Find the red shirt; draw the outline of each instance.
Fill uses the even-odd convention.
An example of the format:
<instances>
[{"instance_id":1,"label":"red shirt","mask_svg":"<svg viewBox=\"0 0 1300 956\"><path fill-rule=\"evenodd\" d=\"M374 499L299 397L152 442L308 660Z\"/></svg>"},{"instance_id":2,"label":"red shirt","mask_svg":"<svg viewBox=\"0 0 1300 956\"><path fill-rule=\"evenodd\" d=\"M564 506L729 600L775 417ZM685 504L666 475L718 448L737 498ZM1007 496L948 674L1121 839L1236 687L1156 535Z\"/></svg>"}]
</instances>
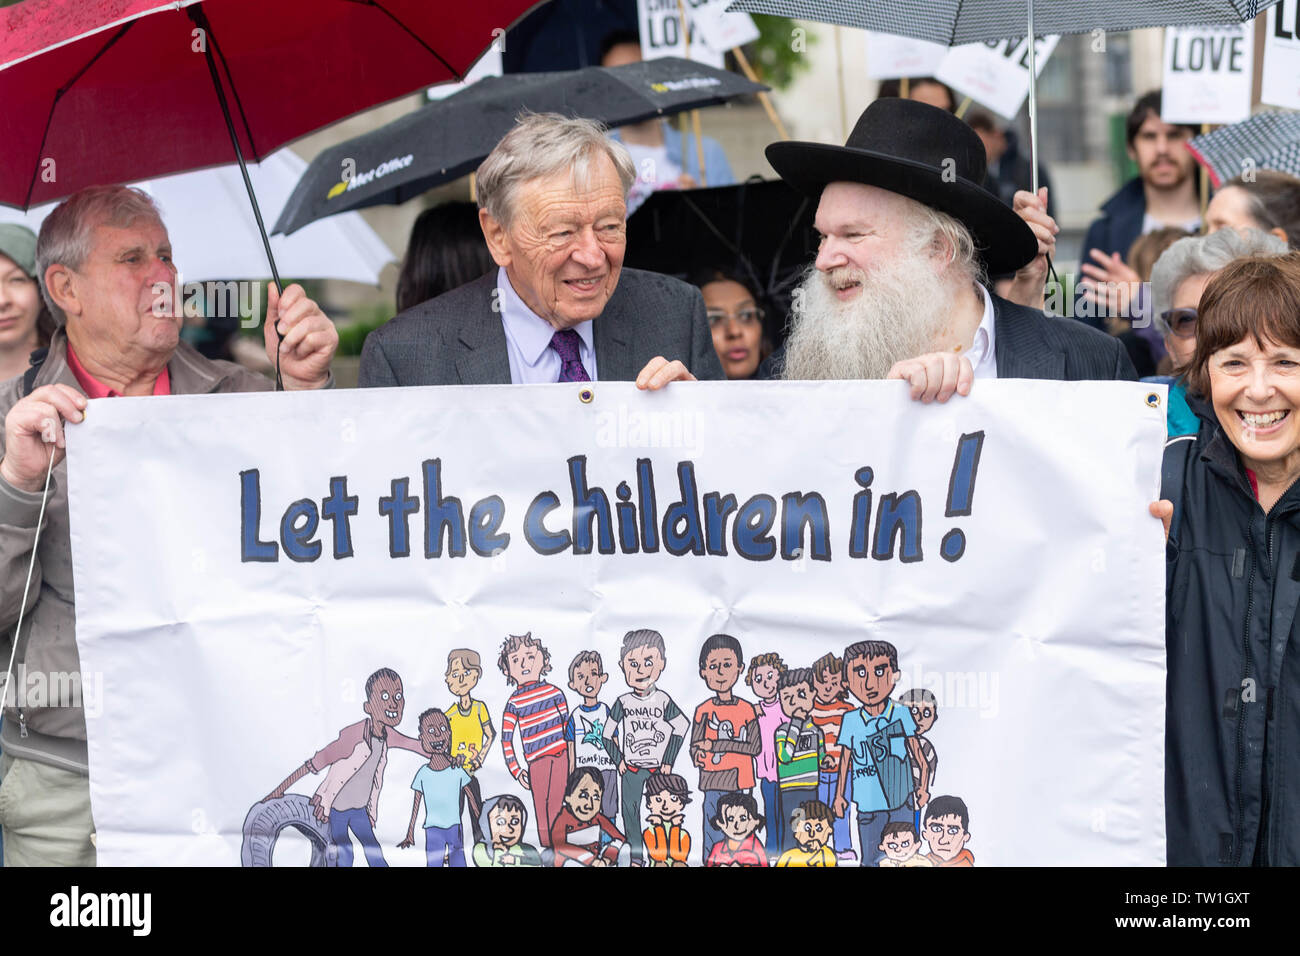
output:
<instances>
[{"instance_id":1,"label":"red shirt","mask_svg":"<svg viewBox=\"0 0 1300 956\"><path fill-rule=\"evenodd\" d=\"M706 863L709 868L737 864L743 867L757 866L762 867L769 866L764 846L752 832L734 851L728 848L728 842L725 837L714 845Z\"/></svg>"},{"instance_id":2,"label":"red shirt","mask_svg":"<svg viewBox=\"0 0 1300 956\"><path fill-rule=\"evenodd\" d=\"M68 365L87 397L93 399L112 397L121 397L121 393L111 389L92 376L77 359L69 341L66 352ZM164 367L155 381L152 395L171 395L168 369Z\"/></svg>"}]
</instances>

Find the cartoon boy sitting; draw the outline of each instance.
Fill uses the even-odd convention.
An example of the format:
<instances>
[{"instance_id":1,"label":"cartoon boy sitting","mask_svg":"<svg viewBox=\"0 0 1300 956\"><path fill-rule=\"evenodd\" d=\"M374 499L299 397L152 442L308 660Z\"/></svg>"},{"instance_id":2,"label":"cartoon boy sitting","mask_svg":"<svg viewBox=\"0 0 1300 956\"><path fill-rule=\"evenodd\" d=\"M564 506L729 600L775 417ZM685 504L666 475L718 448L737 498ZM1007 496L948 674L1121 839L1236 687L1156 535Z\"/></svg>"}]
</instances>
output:
<instances>
[{"instance_id":1,"label":"cartoon boy sitting","mask_svg":"<svg viewBox=\"0 0 1300 956\"><path fill-rule=\"evenodd\" d=\"M832 810L818 799L802 802L792 813L791 826L796 846L783 853L776 863L776 867L836 867L836 856L830 844L832 838L834 817Z\"/></svg>"},{"instance_id":2,"label":"cartoon boy sitting","mask_svg":"<svg viewBox=\"0 0 1300 956\"><path fill-rule=\"evenodd\" d=\"M475 845L472 856L475 867L540 867L543 863L537 848L522 842L527 820L527 811L522 801L516 796L508 794L490 798L485 802L479 821L480 828L487 836L491 843L480 842Z\"/></svg>"},{"instance_id":3,"label":"cartoon boy sitting","mask_svg":"<svg viewBox=\"0 0 1300 956\"><path fill-rule=\"evenodd\" d=\"M687 867L691 843L689 834L683 829L685 805L690 802L689 786L682 776L671 773L661 773L652 776L646 784L644 794L648 811L647 822L651 825L643 832L644 846L652 867Z\"/></svg>"},{"instance_id":4,"label":"cartoon boy sitting","mask_svg":"<svg viewBox=\"0 0 1300 956\"><path fill-rule=\"evenodd\" d=\"M971 838L968 828L968 810L963 800L957 797L944 795L933 798L927 806L925 835L931 850L930 858L936 867L974 867L975 857L965 845Z\"/></svg>"},{"instance_id":5,"label":"cartoon boy sitting","mask_svg":"<svg viewBox=\"0 0 1300 956\"><path fill-rule=\"evenodd\" d=\"M629 854L626 837L600 810L603 793L603 782L599 771L591 766L579 766L568 777L564 790L563 806L554 822L550 836L555 866L611 867L628 864Z\"/></svg>"},{"instance_id":6,"label":"cartoon boy sitting","mask_svg":"<svg viewBox=\"0 0 1300 956\"><path fill-rule=\"evenodd\" d=\"M934 867L934 862L919 852L921 841L914 825L908 822L892 822L886 824L879 849L885 856L879 862L879 867Z\"/></svg>"},{"instance_id":7,"label":"cartoon boy sitting","mask_svg":"<svg viewBox=\"0 0 1300 956\"><path fill-rule=\"evenodd\" d=\"M757 838L756 830L764 825L764 819L758 810L757 803L751 794L744 792L730 792L722 795L719 799L713 825L723 834L723 838L714 844L705 865L711 867L768 867L767 854L763 843Z\"/></svg>"}]
</instances>

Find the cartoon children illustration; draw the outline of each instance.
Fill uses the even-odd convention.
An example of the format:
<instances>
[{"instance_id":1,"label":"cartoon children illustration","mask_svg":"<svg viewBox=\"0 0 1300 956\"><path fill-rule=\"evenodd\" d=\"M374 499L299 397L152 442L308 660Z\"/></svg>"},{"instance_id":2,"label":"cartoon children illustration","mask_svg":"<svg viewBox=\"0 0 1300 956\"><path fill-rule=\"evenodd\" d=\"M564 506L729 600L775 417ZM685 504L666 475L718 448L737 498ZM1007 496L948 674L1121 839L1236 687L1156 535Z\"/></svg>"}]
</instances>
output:
<instances>
[{"instance_id":1,"label":"cartoon children illustration","mask_svg":"<svg viewBox=\"0 0 1300 956\"><path fill-rule=\"evenodd\" d=\"M775 865L779 867L836 867L836 856L829 844L833 833L833 813L830 807L816 799L803 802L792 812L790 824L796 846L784 852Z\"/></svg>"},{"instance_id":2,"label":"cartoon children illustration","mask_svg":"<svg viewBox=\"0 0 1300 956\"><path fill-rule=\"evenodd\" d=\"M653 773L669 772L690 727L690 721L667 693L655 686L666 664L664 639L659 632L648 629L632 630L625 635L620 653L620 666L631 692L618 696L604 730L605 747L617 765L621 778L621 819L627 833L632 859L639 862L643 855L640 805L646 783Z\"/></svg>"},{"instance_id":3,"label":"cartoon children illustration","mask_svg":"<svg viewBox=\"0 0 1300 956\"><path fill-rule=\"evenodd\" d=\"M714 695L696 707L692 723L691 758L699 770L699 787L703 794L704 854L706 859L723 836L714 823L721 797L727 793L751 791L755 784L755 759L761 751L762 743L758 715L751 704L733 695L733 688L745 667L740 642L730 635L716 634L709 637L700 649L699 674Z\"/></svg>"},{"instance_id":4,"label":"cartoon children illustration","mask_svg":"<svg viewBox=\"0 0 1300 956\"><path fill-rule=\"evenodd\" d=\"M590 766L580 766L570 773L565 785L563 803L554 823L551 835L555 866L588 866L607 867L630 864L631 859L626 837L600 810L602 799L602 779L597 769Z\"/></svg>"},{"instance_id":5,"label":"cartoon children illustration","mask_svg":"<svg viewBox=\"0 0 1300 956\"><path fill-rule=\"evenodd\" d=\"M766 851L771 859L776 859L787 821L782 821L778 798L779 793L775 747L775 733L778 726L786 720L781 708L778 695L778 679L788 669L778 653L764 653L756 656L750 662L746 681L759 699L755 707L758 716L761 749L756 761L756 772L764 805Z\"/></svg>"},{"instance_id":6,"label":"cartoon children illustration","mask_svg":"<svg viewBox=\"0 0 1300 956\"><path fill-rule=\"evenodd\" d=\"M498 664L508 683L515 687L505 706L502 731L502 746L508 770L524 788L532 792L536 818L535 824L543 846L549 846L551 825L562 803L567 757L563 728L568 719L567 702L561 689L541 679L550 671L550 653L530 632L523 635L509 635L502 644ZM519 729L522 763L516 753L514 736Z\"/></svg>"},{"instance_id":7,"label":"cartoon children illustration","mask_svg":"<svg viewBox=\"0 0 1300 956\"><path fill-rule=\"evenodd\" d=\"M484 805L480 818L480 828L488 837L490 842L480 842L475 845L472 856L475 867L540 867L543 863L537 848L522 842L527 820L527 812L523 803L518 797L508 794L490 798Z\"/></svg>"},{"instance_id":8,"label":"cartoon children illustration","mask_svg":"<svg viewBox=\"0 0 1300 956\"><path fill-rule=\"evenodd\" d=\"M715 844L705 863L709 867L731 866L752 867L765 867L769 865L766 851L756 834L756 830L765 824L752 794L745 792L724 793L719 798L715 817L712 823L724 836Z\"/></svg>"},{"instance_id":9,"label":"cartoon children illustration","mask_svg":"<svg viewBox=\"0 0 1300 956\"><path fill-rule=\"evenodd\" d=\"M965 847L971 836L968 830L968 810L963 800L957 797L944 795L933 798L927 806L925 836L931 850L929 857L936 867L972 867L976 864L973 853Z\"/></svg>"},{"instance_id":10,"label":"cartoon children illustration","mask_svg":"<svg viewBox=\"0 0 1300 956\"><path fill-rule=\"evenodd\" d=\"M909 822L892 822L885 825L879 850L885 855L879 862L879 867L932 867L936 865L926 855L919 853L921 841L916 828Z\"/></svg>"},{"instance_id":11,"label":"cartoon children illustration","mask_svg":"<svg viewBox=\"0 0 1300 956\"><path fill-rule=\"evenodd\" d=\"M446 714L437 708L430 708L419 716L420 744L430 760L416 772L410 788L415 792L410 822L406 837L397 847L405 849L414 843L414 831L422 800L426 809L424 828L427 865L431 867L465 867L461 818L462 793L471 785L471 778L462 765L452 757L452 732ZM470 794L471 812L477 815L482 807L478 798Z\"/></svg>"},{"instance_id":12,"label":"cartoon children illustration","mask_svg":"<svg viewBox=\"0 0 1300 956\"><path fill-rule=\"evenodd\" d=\"M933 790L937 764L937 754L931 741L925 736L937 719L937 699L930 690L923 688L915 688L900 695L898 701L910 709L917 728L916 739L919 745L920 753L928 768L928 781L927 790ZM912 803L915 829L920 833L923 804L917 802L916 795L921 779L921 767L919 761L911 760L914 788Z\"/></svg>"},{"instance_id":13,"label":"cartoon children illustration","mask_svg":"<svg viewBox=\"0 0 1300 956\"><path fill-rule=\"evenodd\" d=\"M783 673L778 684L781 707L787 721L778 727L774 735L779 787L778 803L781 808L782 817L788 819L794 809L808 799L816 798L819 770L826 756L824 741L820 730L811 719L813 699L811 668L796 668ZM792 836L786 834L779 847L783 851L790 848Z\"/></svg>"},{"instance_id":14,"label":"cartoon children illustration","mask_svg":"<svg viewBox=\"0 0 1300 956\"><path fill-rule=\"evenodd\" d=\"M572 711L563 729L567 746L568 768L570 773L578 766L594 766L600 771L603 782L603 798L601 812L612 820L616 819L619 792L617 766L604 747L603 732L610 719L610 708L596 697L608 679L599 653L593 650L583 650L576 655L569 666L569 688L582 697L582 704Z\"/></svg>"},{"instance_id":15,"label":"cartoon children illustration","mask_svg":"<svg viewBox=\"0 0 1300 956\"><path fill-rule=\"evenodd\" d=\"M838 783L840 762L838 738L843 715L854 707L847 699L848 693L843 684L843 660L830 652L812 664L814 699L812 714L813 723L822 731L827 754L820 768L818 779L817 798L829 806L833 806ZM852 845L849 820L847 814L834 820L834 847L839 861L856 860Z\"/></svg>"},{"instance_id":16,"label":"cartoon children illustration","mask_svg":"<svg viewBox=\"0 0 1300 956\"><path fill-rule=\"evenodd\" d=\"M645 800L648 811L647 821L650 825L643 833L644 845L652 867L687 867L691 843L689 834L682 828L685 820L684 807L690 800L688 783L683 777L669 772L651 775L645 786Z\"/></svg>"},{"instance_id":17,"label":"cartoon children illustration","mask_svg":"<svg viewBox=\"0 0 1300 956\"><path fill-rule=\"evenodd\" d=\"M861 866L876 866L883 855L879 847L887 823L911 821L913 795L922 806L928 801L928 767L921 757L911 710L889 698L898 680L897 650L892 644L882 641L861 641L846 648L843 658L849 692L862 706L843 715L838 743L841 749L840 775L834 808L836 816L845 816L850 800L856 805ZM920 781L913 783L909 756L923 766Z\"/></svg>"},{"instance_id":18,"label":"cartoon children illustration","mask_svg":"<svg viewBox=\"0 0 1300 956\"><path fill-rule=\"evenodd\" d=\"M472 697L471 693L481 679L482 667L479 654L472 649L459 648L449 651L445 679L448 689L457 699L445 712L451 729L453 758L464 767L471 780L467 793L472 794L478 805L483 803L476 772L482 765L495 739L495 732L486 704ZM483 840L478 816L471 814L471 824L476 842Z\"/></svg>"},{"instance_id":19,"label":"cartoon children illustration","mask_svg":"<svg viewBox=\"0 0 1300 956\"><path fill-rule=\"evenodd\" d=\"M328 824L338 866L347 867L353 864L353 848L348 833L350 829L362 845L369 866L388 866L373 831L389 745L424 754L420 741L396 731L404 710L404 697L401 677L390 668L381 668L370 675L365 684L365 719L342 729L337 739L309 758L264 799L279 799L295 783L307 774L318 774L328 767L329 772L310 800L320 821Z\"/></svg>"}]
</instances>

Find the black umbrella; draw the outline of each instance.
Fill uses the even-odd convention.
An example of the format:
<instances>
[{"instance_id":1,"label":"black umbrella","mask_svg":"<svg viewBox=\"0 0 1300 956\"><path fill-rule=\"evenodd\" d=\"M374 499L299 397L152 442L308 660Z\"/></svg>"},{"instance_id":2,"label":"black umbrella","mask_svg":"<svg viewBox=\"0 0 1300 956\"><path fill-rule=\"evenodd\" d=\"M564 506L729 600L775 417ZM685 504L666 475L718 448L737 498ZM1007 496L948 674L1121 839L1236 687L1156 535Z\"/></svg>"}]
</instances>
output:
<instances>
[{"instance_id":1,"label":"black umbrella","mask_svg":"<svg viewBox=\"0 0 1300 956\"><path fill-rule=\"evenodd\" d=\"M439 102L430 104L383 127L325 150L313 160L289 199L273 231L288 235L318 218L379 204L397 204L476 169L510 128L521 111L554 112L590 118L616 126L721 103L768 89L731 73L677 58L661 58L612 68L594 67L568 72L519 74L486 78Z\"/></svg>"},{"instance_id":2,"label":"black umbrella","mask_svg":"<svg viewBox=\"0 0 1300 956\"><path fill-rule=\"evenodd\" d=\"M637 0L552 0L539 5L506 33L502 53L503 71L507 73L572 70L600 64L601 42L614 32L638 33Z\"/></svg>"},{"instance_id":3,"label":"black umbrella","mask_svg":"<svg viewBox=\"0 0 1300 956\"><path fill-rule=\"evenodd\" d=\"M736 185L694 190L662 190L654 193L628 220L626 266L687 278L698 270L715 268L745 276L767 302L767 334L774 343L779 340L794 288L816 254L817 244L813 223L817 204L784 182L753 180Z\"/></svg>"}]
</instances>

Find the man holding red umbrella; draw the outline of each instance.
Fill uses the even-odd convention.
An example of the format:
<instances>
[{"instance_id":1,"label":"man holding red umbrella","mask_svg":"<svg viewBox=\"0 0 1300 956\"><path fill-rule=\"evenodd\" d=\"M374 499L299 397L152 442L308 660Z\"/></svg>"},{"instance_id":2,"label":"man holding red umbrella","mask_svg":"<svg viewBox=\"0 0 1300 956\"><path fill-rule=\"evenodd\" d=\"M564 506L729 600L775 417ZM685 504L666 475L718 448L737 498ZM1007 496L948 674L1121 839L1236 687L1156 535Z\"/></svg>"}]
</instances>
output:
<instances>
[{"instance_id":1,"label":"man holding red umbrella","mask_svg":"<svg viewBox=\"0 0 1300 956\"><path fill-rule=\"evenodd\" d=\"M210 361L178 339L183 317L160 290L175 287L176 271L166 229L152 200L140 190L117 186L86 188L63 202L44 222L37 245L37 271L48 306L66 322L53 336L48 352L27 373L0 386L0 415L5 416L0 461L0 630L23 623L0 733L0 813L6 865L93 865L95 858L87 772L85 705L82 682L77 652L63 423L82 421L90 398L271 390L271 380L230 363ZM334 325L298 285L291 285L280 296L270 287L265 332L268 357L279 365L286 389L314 389L330 385L330 363L339 340Z\"/></svg>"}]
</instances>

